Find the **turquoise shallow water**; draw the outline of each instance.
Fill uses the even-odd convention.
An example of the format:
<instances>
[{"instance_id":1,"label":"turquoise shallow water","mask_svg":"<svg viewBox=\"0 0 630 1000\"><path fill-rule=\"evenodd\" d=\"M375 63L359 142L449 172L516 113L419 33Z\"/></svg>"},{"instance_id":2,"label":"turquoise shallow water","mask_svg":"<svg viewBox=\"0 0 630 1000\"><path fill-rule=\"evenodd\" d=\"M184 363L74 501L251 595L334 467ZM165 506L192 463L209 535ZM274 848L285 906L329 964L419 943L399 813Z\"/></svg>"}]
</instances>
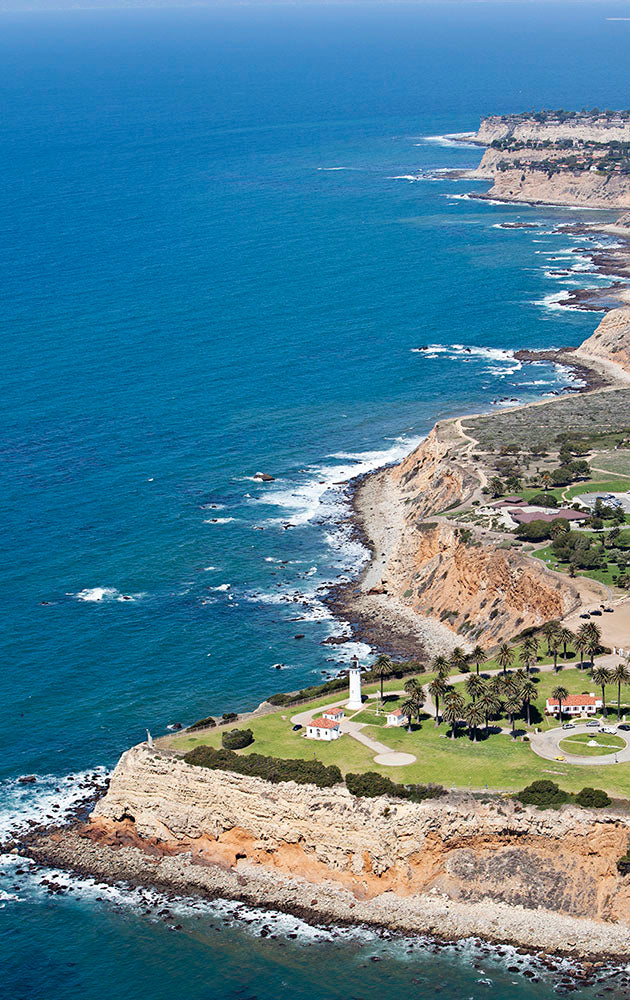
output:
<instances>
[{"instance_id":1,"label":"turquoise shallow water","mask_svg":"<svg viewBox=\"0 0 630 1000\"><path fill-rule=\"evenodd\" d=\"M476 164L479 150L444 144L441 134L474 129L483 114L534 106L629 106L627 25L606 20L616 5L456 5L417 7L253 8L2 15L0 51L3 401L0 443L3 643L0 695L4 713L0 823L4 831L73 798L77 773L113 764L123 747L152 731L229 707L250 708L274 689L313 681L340 662L320 641L337 629L319 600L319 587L359 568L364 552L340 528L344 491L330 485L402 455L444 414L488 408L499 397L534 398L567 382L549 366L518 366L509 350L575 343L592 331L597 315L558 310L552 298L580 277L549 278L551 258L579 267L579 240L552 234L553 225L581 213L481 204L460 197L476 185L434 178L410 182L419 172ZM370 940L312 941L306 928L272 942L220 913L182 914L178 933L134 905L79 885L67 896L51 898L7 861L0 913L5 982L14 997L96 997L115 990L155 999L182 987L195 996L380 996L388 984L424 995L545 997L553 987L545 980L530 985L499 957L482 976L469 950L433 955L418 941L412 952ZM48 776L26 790L13 779L26 771ZM538 230L501 230L502 221L538 221ZM275 475L272 485L254 481L257 470Z\"/></svg>"}]
</instances>

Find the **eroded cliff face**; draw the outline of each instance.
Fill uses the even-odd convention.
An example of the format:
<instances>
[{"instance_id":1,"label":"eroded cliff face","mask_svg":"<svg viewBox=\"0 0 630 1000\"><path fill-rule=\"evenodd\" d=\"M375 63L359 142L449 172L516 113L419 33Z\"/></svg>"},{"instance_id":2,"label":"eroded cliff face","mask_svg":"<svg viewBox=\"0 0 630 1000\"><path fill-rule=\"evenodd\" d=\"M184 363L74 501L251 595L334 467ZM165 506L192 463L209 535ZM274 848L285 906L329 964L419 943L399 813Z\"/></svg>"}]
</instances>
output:
<instances>
[{"instance_id":1,"label":"eroded cliff face","mask_svg":"<svg viewBox=\"0 0 630 1000\"><path fill-rule=\"evenodd\" d=\"M614 363L619 366L630 375L630 304L612 310L604 316L593 335L583 342L575 353L580 357Z\"/></svg>"},{"instance_id":2,"label":"eroded cliff face","mask_svg":"<svg viewBox=\"0 0 630 1000\"><path fill-rule=\"evenodd\" d=\"M570 587L540 569L530 560L511 550L509 552L486 540L483 545L470 533L449 525L429 522L412 526L408 530L402 582L403 598L418 613L438 618L460 633L465 638L483 643L496 643L528 627L542 625L546 620L563 618L575 605L576 596Z\"/></svg>"},{"instance_id":3,"label":"eroded cliff face","mask_svg":"<svg viewBox=\"0 0 630 1000\"><path fill-rule=\"evenodd\" d=\"M446 510L455 503L460 503L469 498L479 482L466 466L464 458L456 447L462 443L454 433L452 422L436 424L424 441L405 459L391 470L392 481L397 484L406 498L413 506L413 516L417 517Z\"/></svg>"},{"instance_id":4,"label":"eroded cliff face","mask_svg":"<svg viewBox=\"0 0 630 1000\"><path fill-rule=\"evenodd\" d=\"M523 156L525 154L489 149L485 153L479 166L472 176L494 181L487 195L508 201L522 201L545 204L587 205L591 207L610 208L630 208L630 178L621 174L603 174L587 171L559 171L550 175L543 170L524 167L520 168L499 169L497 165ZM527 158L532 161L540 161L549 157L548 151L527 150Z\"/></svg>"},{"instance_id":5,"label":"eroded cliff face","mask_svg":"<svg viewBox=\"0 0 630 1000\"><path fill-rule=\"evenodd\" d=\"M529 141L548 141L555 142L567 139L579 140L590 142L607 143L613 141L630 142L630 121L623 119L594 118L583 122L573 119L563 123L551 121L545 122L537 122L532 118L512 119L500 116L489 116L483 120L475 138L480 144L489 145L495 140L514 139Z\"/></svg>"},{"instance_id":6,"label":"eroded cliff face","mask_svg":"<svg viewBox=\"0 0 630 1000\"><path fill-rule=\"evenodd\" d=\"M601 921L630 922L630 884L617 873L616 861L627 849L629 821L601 811L596 815L572 806L544 813L509 802L482 804L471 799L433 800L417 804L386 798L356 799L342 785L328 790L286 783L272 785L256 778L193 767L142 744L124 754L114 772L108 793L98 804L91 819L90 836L100 842L123 845L133 843L162 854L191 853L194 861L237 870L242 865L305 878L310 884L335 884L365 901L391 891L401 898L438 892L453 900L490 900L535 910L539 908Z\"/></svg>"}]
</instances>

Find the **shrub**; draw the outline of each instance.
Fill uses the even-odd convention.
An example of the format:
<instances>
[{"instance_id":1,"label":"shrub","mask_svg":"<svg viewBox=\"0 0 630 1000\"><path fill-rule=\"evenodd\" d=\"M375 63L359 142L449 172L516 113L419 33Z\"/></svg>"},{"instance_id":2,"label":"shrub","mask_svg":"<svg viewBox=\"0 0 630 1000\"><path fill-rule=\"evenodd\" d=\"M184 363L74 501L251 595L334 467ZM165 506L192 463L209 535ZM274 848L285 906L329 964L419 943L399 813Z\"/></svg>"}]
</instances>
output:
<instances>
[{"instance_id":1,"label":"shrub","mask_svg":"<svg viewBox=\"0 0 630 1000\"><path fill-rule=\"evenodd\" d=\"M314 784L320 787L329 787L341 783L343 777L337 765L326 766L317 760L284 759L261 755L256 753L241 756L228 749L216 749L206 746L198 746L184 756L185 762L192 765L228 771L262 778L273 783L292 781L301 784Z\"/></svg>"},{"instance_id":2,"label":"shrub","mask_svg":"<svg viewBox=\"0 0 630 1000\"><path fill-rule=\"evenodd\" d=\"M201 719L191 725L187 727L189 731L205 728L211 728L216 726L216 720L212 717L208 717Z\"/></svg>"},{"instance_id":3,"label":"shrub","mask_svg":"<svg viewBox=\"0 0 630 1000\"><path fill-rule=\"evenodd\" d=\"M617 868L621 875L624 876L630 874L630 850L625 855L618 859L617 864Z\"/></svg>"},{"instance_id":4,"label":"shrub","mask_svg":"<svg viewBox=\"0 0 630 1000\"><path fill-rule=\"evenodd\" d=\"M359 774L347 773L346 778L346 785L351 794L360 797L373 797L385 795L401 798L407 797L407 791L403 785L396 784L389 779L375 772L370 771Z\"/></svg>"},{"instance_id":5,"label":"shrub","mask_svg":"<svg viewBox=\"0 0 630 1000\"><path fill-rule=\"evenodd\" d=\"M434 784L405 786L394 782L390 779L375 772L367 772L360 774L354 774L350 773L346 775L346 785L351 794L360 797L373 797L385 795L417 802L430 798L436 798L446 794L446 790L440 785Z\"/></svg>"},{"instance_id":6,"label":"shrub","mask_svg":"<svg viewBox=\"0 0 630 1000\"><path fill-rule=\"evenodd\" d=\"M603 790L586 786L576 794L576 803L584 807L601 808L610 805L611 800L608 794Z\"/></svg>"},{"instance_id":7,"label":"shrub","mask_svg":"<svg viewBox=\"0 0 630 1000\"><path fill-rule=\"evenodd\" d=\"M516 798L525 805L535 805L540 808L556 807L568 801L570 797L568 793L560 789L558 785L547 779L541 779L534 782L516 794Z\"/></svg>"},{"instance_id":8,"label":"shrub","mask_svg":"<svg viewBox=\"0 0 630 1000\"><path fill-rule=\"evenodd\" d=\"M235 729L223 732L221 739L223 747L230 750L237 750L248 746L254 742L254 737L251 729Z\"/></svg>"},{"instance_id":9,"label":"shrub","mask_svg":"<svg viewBox=\"0 0 630 1000\"><path fill-rule=\"evenodd\" d=\"M223 713L222 718L222 723L226 723L233 722L237 721L238 717L238 713L230 712L228 713Z\"/></svg>"}]
</instances>

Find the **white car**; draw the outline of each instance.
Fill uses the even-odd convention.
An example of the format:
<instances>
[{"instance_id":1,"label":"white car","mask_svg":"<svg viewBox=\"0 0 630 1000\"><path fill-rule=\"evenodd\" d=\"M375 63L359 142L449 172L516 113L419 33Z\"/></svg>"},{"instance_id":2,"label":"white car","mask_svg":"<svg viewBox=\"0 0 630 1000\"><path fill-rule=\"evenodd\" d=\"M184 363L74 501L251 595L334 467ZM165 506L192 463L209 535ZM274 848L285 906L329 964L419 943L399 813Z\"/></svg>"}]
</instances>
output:
<instances>
[{"instance_id":1,"label":"white car","mask_svg":"<svg viewBox=\"0 0 630 1000\"><path fill-rule=\"evenodd\" d=\"M603 726L605 727L601 727L600 732L607 734L614 735L616 734L616 729L608 726Z\"/></svg>"}]
</instances>

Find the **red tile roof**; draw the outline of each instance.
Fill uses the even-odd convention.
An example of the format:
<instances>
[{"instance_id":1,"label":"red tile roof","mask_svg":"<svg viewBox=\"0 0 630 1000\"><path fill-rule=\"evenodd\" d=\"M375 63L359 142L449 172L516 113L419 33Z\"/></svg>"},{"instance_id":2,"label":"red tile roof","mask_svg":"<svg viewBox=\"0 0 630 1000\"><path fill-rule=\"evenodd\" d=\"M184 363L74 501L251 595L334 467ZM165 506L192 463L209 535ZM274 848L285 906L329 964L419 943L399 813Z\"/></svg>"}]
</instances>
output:
<instances>
[{"instance_id":1,"label":"red tile roof","mask_svg":"<svg viewBox=\"0 0 630 1000\"><path fill-rule=\"evenodd\" d=\"M552 513L532 512L526 512L519 509L511 512L511 515L516 522L523 524L528 524L534 521L542 521L547 523L551 523L555 520L561 518L571 521L583 520L590 515L587 513L580 512L570 509L554 509Z\"/></svg>"},{"instance_id":2,"label":"red tile roof","mask_svg":"<svg viewBox=\"0 0 630 1000\"><path fill-rule=\"evenodd\" d=\"M403 709L397 708L393 710L388 712L387 714L393 716L400 717L406 714L401 710Z\"/></svg>"},{"instance_id":3,"label":"red tile roof","mask_svg":"<svg viewBox=\"0 0 630 1000\"><path fill-rule=\"evenodd\" d=\"M562 701L563 707L574 706L596 706L597 700L595 696L591 695L570 695ZM550 698L546 702L551 706L558 706L559 703L558 699Z\"/></svg>"},{"instance_id":4,"label":"red tile roof","mask_svg":"<svg viewBox=\"0 0 630 1000\"><path fill-rule=\"evenodd\" d=\"M322 729L338 728L338 722L320 717L312 720L308 725L314 727Z\"/></svg>"}]
</instances>

